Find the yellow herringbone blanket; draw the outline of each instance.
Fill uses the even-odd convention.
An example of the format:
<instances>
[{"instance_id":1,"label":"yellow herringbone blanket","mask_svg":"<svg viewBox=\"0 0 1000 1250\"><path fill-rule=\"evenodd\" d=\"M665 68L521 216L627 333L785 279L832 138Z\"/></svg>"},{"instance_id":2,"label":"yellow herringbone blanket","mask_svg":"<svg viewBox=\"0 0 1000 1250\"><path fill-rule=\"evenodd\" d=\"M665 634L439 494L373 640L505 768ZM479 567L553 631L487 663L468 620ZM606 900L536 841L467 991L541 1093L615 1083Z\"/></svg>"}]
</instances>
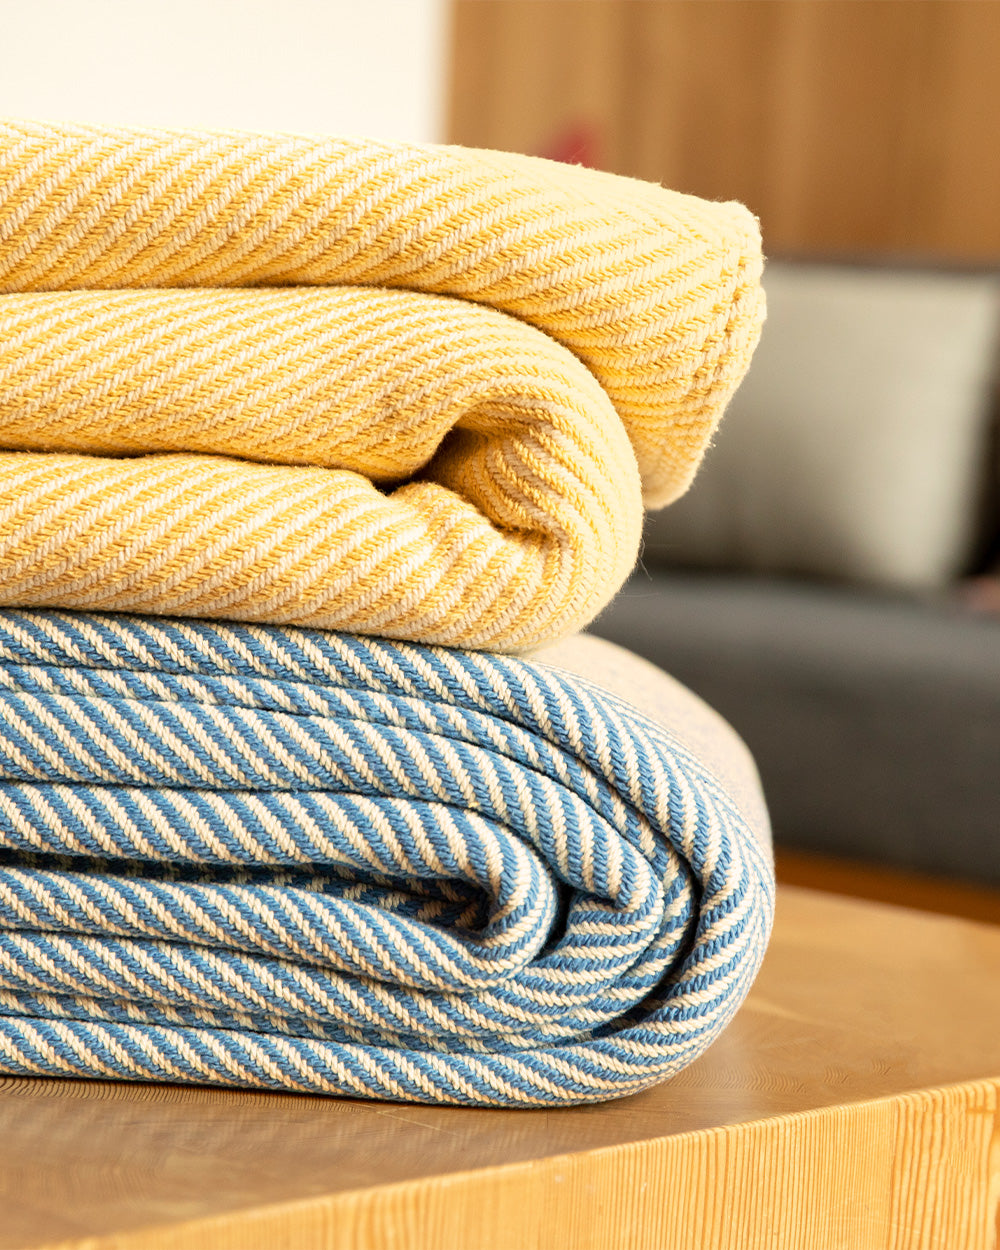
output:
<instances>
[{"instance_id":1,"label":"yellow herringbone blanket","mask_svg":"<svg viewBox=\"0 0 1000 1250\"><path fill-rule=\"evenodd\" d=\"M611 175L506 153L295 136L133 130L14 122L0 133L0 605L133 611L327 627L467 647L519 649L568 633L591 619L620 585L638 554L642 504L666 504L686 488L725 405L746 367L762 322L759 238L755 219L739 205L707 202Z\"/></svg>"}]
</instances>

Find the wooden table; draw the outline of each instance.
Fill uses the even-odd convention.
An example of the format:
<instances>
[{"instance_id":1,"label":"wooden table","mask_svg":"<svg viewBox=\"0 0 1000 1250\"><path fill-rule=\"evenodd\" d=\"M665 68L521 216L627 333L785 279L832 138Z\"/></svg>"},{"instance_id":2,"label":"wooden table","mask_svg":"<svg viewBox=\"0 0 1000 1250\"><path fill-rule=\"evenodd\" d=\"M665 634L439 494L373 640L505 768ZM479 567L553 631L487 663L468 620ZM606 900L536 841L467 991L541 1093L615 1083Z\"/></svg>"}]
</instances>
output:
<instances>
[{"instance_id":1,"label":"wooden table","mask_svg":"<svg viewBox=\"0 0 1000 1250\"><path fill-rule=\"evenodd\" d=\"M0 1250L72 1247L76 1250L371 1250L384 1247L400 1250L676 1250L931 1248L995 1247L1000 1196L1000 928L788 888L781 892L774 940L756 988L730 1029L705 1057L665 1086L606 1106L556 1111L477 1111L361 1104L304 1097L40 1080L0 1080Z\"/></svg>"}]
</instances>

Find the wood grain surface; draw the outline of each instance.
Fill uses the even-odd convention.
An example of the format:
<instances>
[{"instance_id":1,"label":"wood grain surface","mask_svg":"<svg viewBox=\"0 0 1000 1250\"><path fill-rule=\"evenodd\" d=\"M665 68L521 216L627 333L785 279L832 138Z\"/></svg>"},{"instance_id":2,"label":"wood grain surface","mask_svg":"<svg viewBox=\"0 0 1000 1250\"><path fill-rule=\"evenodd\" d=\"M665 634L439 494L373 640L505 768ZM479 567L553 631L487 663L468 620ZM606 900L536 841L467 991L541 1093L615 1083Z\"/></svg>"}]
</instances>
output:
<instances>
[{"instance_id":1,"label":"wood grain surface","mask_svg":"<svg viewBox=\"0 0 1000 1250\"><path fill-rule=\"evenodd\" d=\"M820 854L780 846L775 849L776 876L780 883L833 893L1000 925L1000 889L963 880L934 878L933 874L902 870L882 864Z\"/></svg>"},{"instance_id":2,"label":"wood grain surface","mask_svg":"<svg viewBox=\"0 0 1000 1250\"><path fill-rule=\"evenodd\" d=\"M995 1245L1000 1187L1000 928L788 888L781 890L775 936L756 988L728 1031L700 1061L660 1088L606 1106L533 1112L421 1108L211 1090L27 1080L0 1081L0 1249L66 1247L75 1250L287 1250L405 1248L412 1250L670 1249L940 1247L944 1250Z\"/></svg>"},{"instance_id":3,"label":"wood grain surface","mask_svg":"<svg viewBox=\"0 0 1000 1250\"><path fill-rule=\"evenodd\" d=\"M586 0L454 0L449 137L458 143L523 151L581 162L666 184L706 197L743 200L760 216L768 254L891 255L980 263L1000 260L1000 3L991 0Z\"/></svg>"}]
</instances>

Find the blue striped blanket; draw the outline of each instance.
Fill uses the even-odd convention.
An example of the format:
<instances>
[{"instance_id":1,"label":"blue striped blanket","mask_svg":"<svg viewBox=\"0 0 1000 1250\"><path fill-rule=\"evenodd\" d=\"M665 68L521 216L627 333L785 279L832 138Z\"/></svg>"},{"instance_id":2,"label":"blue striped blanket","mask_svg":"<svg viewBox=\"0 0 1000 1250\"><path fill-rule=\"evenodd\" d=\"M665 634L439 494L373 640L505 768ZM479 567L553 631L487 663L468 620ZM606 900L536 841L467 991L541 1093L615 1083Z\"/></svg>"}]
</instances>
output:
<instances>
[{"instance_id":1,"label":"blue striped blanket","mask_svg":"<svg viewBox=\"0 0 1000 1250\"><path fill-rule=\"evenodd\" d=\"M773 875L759 797L741 795L739 744L651 668L638 683L667 725L559 664L559 655L523 660L312 631L55 612L0 612L0 1072L257 1087L418 1102L518 1106L583 1103L635 1092L674 1073L701 1053L735 1013L759 965L772 917ZM586 664L610 672L623 654L593 639Z\"/></svg>"}]
</instances>

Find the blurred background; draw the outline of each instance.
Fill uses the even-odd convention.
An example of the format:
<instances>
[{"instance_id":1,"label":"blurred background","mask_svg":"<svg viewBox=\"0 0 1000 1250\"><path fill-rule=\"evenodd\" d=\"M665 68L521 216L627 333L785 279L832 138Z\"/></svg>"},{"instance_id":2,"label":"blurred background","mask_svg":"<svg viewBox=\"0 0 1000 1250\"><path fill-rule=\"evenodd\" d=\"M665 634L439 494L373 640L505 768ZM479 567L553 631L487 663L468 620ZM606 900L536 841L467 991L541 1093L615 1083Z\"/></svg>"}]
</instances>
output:
<instances>
[{"instance_id":1,"label":"blurred background","mask_svg":"<svg viewBox=\"0 0 1000 1250\"><path fill-rule=\"evenodd\" d=\"M0 31L3 53L0 63L0 114L42 119L333 133L422 141L443 138L449 73L448 0L0 0Z\"/></svg>"},{"instance_id":2,"label":"blurred background","mask_svg":"<svg viewBox=\"0 0 1000 1250\"><path fill-rule=\"evenodd\" d=\"M458 0L453 6L448 136L459 143L515 149L665 183L704 197L742 199L762 220L769 316L757 357L688 496L649 520L641 569L595 629L656 661L704 696L740 730L758 759L774 821L780 878L1000 920L1000 648L998 364L1000 341L1000 5L990 0Z\"/></svg>"},{"instance_id":3,"label":"blurred background","mask_svg":"<svg viewBox=\"0 0 1000 1250\"><path fill-rule=\"evenodd\" d=\"M363 0L0 0L4 46L0 112L31 117L329 132L507 148L653 180L705 197L743 199L762 220L770 316L757 357L688 496L649 522L640 570L596 630L651 658L696 690L733 722L757 756L773 816L783 879L1000 921L1000 5L999 0Z\"/></svg>"}]
</instances>

